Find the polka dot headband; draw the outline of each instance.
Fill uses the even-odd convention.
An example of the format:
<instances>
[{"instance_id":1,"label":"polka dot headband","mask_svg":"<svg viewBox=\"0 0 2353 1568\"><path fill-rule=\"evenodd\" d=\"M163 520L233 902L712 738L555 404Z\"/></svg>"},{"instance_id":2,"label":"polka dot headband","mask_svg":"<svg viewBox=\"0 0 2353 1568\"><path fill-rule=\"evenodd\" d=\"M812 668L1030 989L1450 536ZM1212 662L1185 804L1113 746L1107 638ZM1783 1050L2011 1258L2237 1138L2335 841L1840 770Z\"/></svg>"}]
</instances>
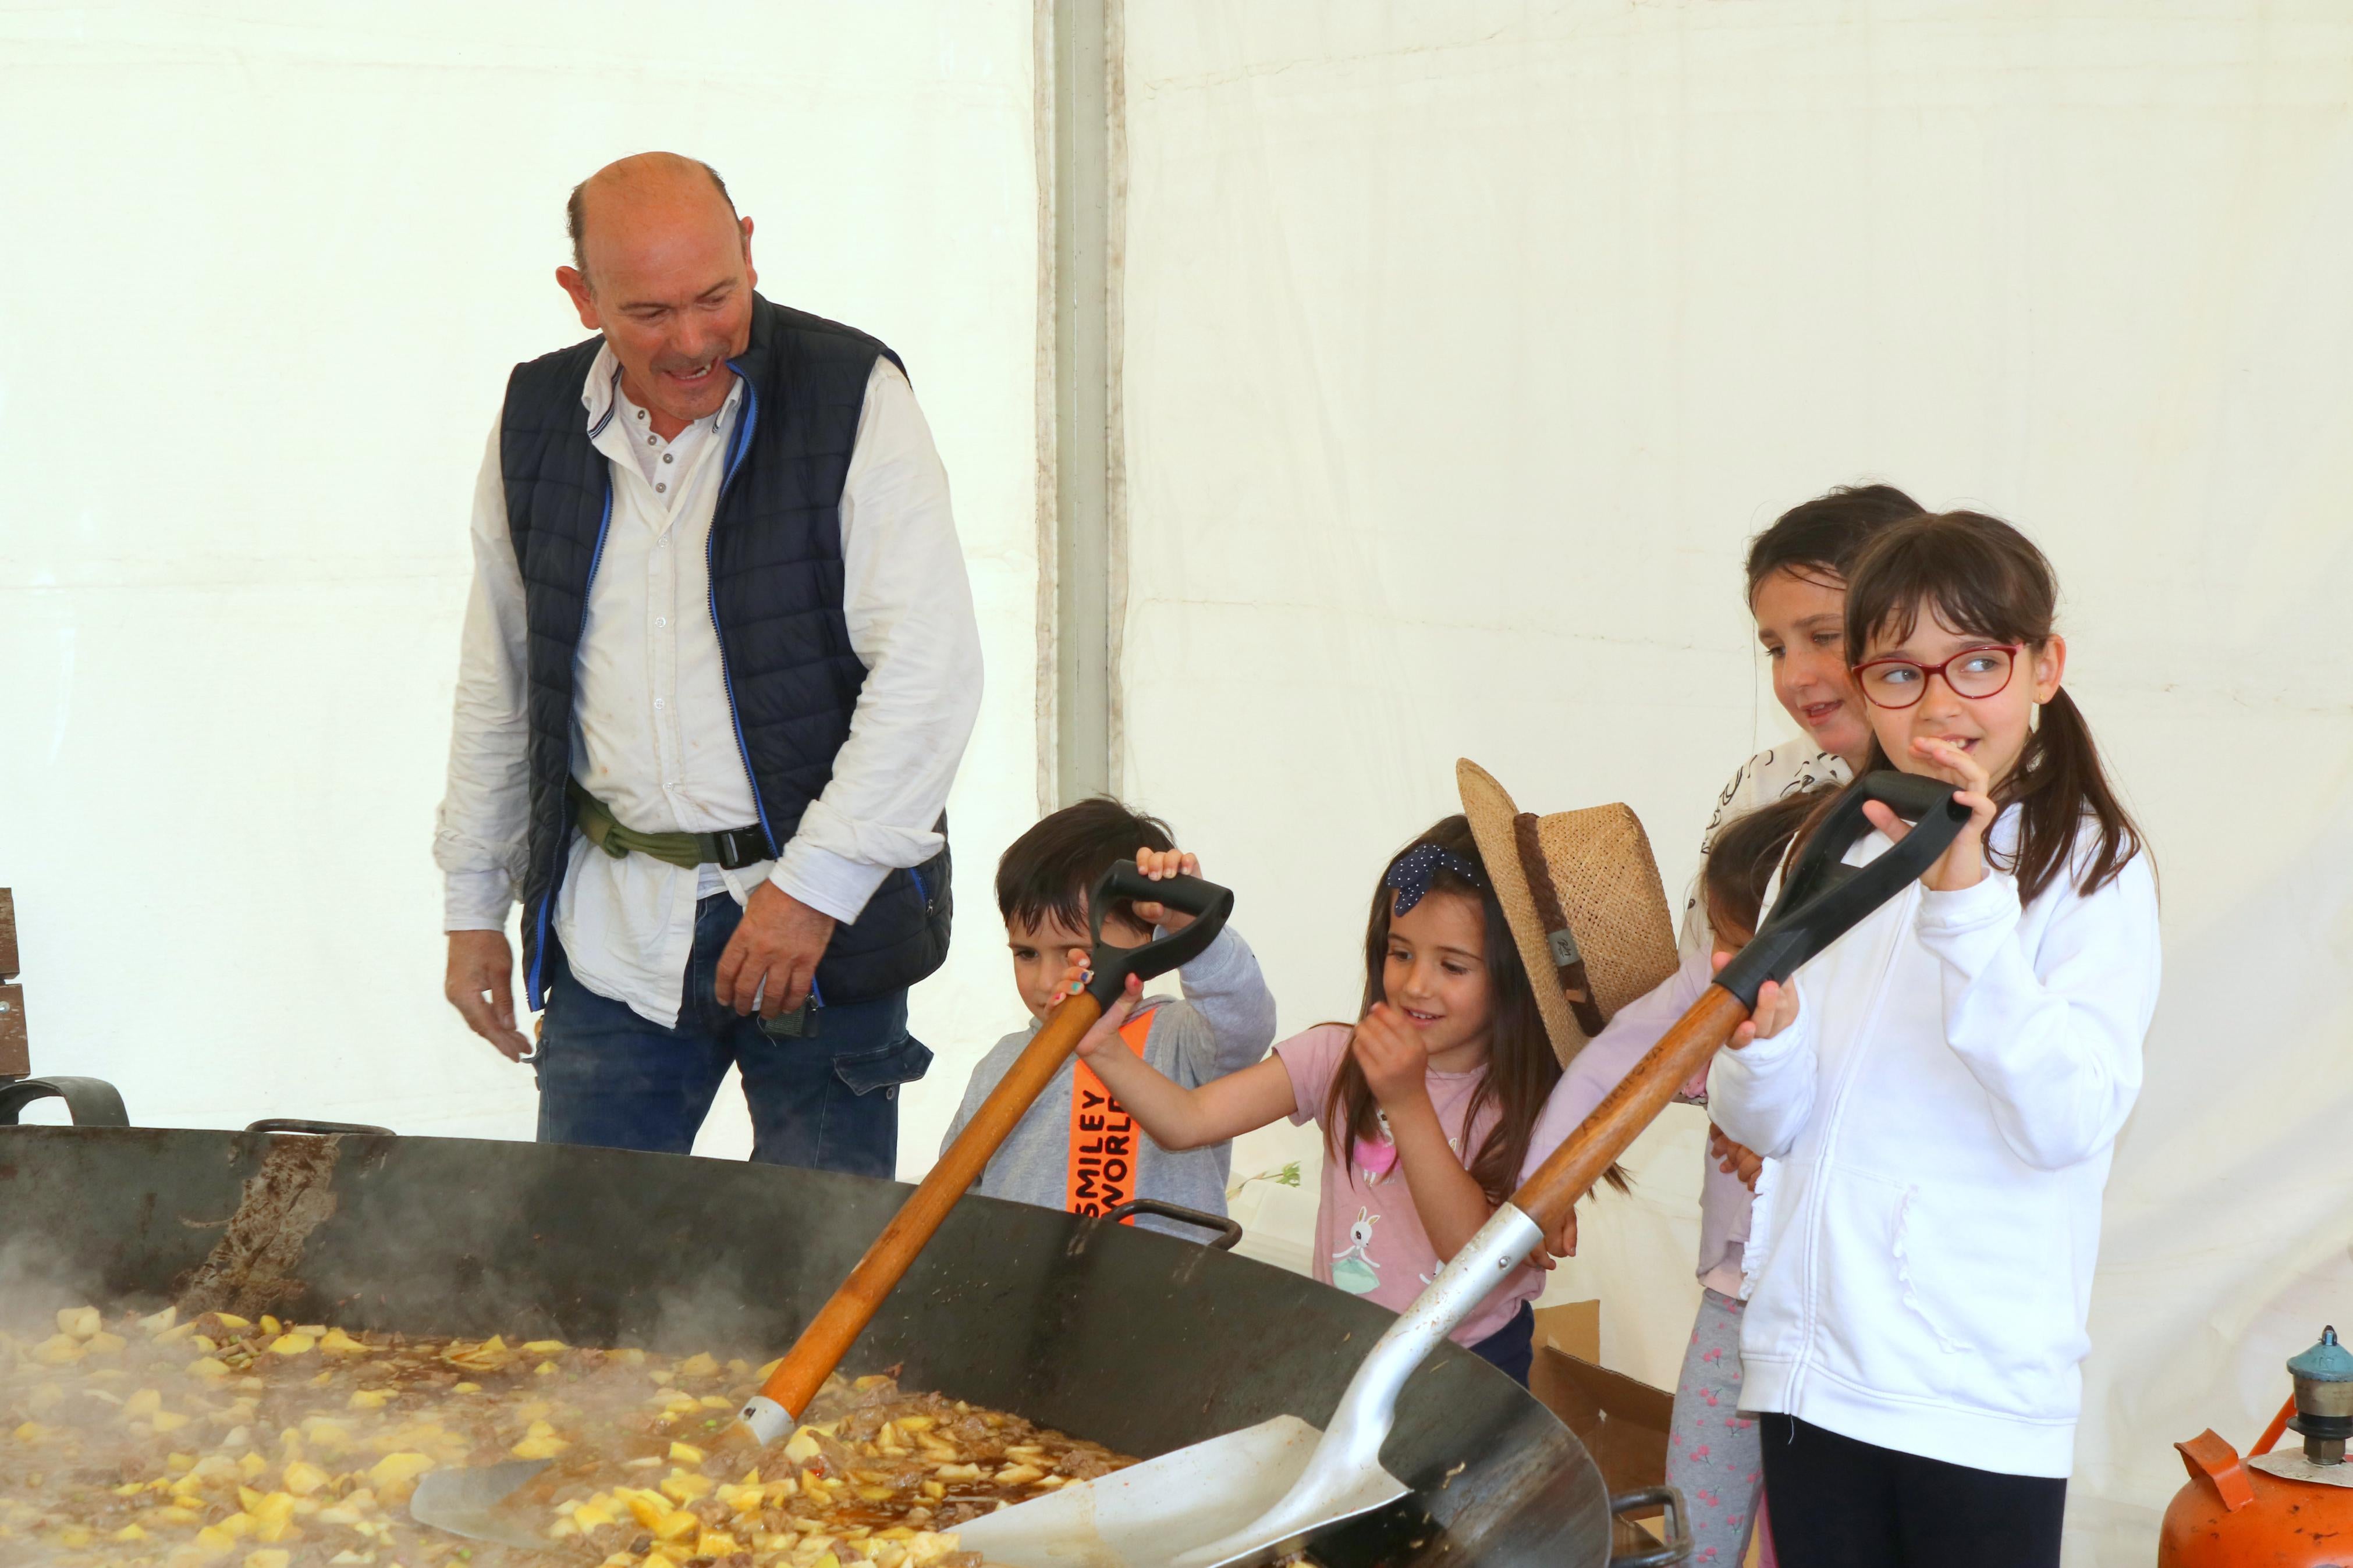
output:
<instances>
[{"instance_id":1,"label":"polka dot headband","mask_svg":"<svg viewBox=\"0 0 2353 1568\"><path fill-rule=\"evenodd\" d=\"M1424 842L1412 847L1392 862L1382 885L1395 892L1394 915L1401 916L1411 910L1430 890L1433 877L1439 869L1445 869L1484 890L1488 885L1480 867L1439 845Z\"/></svg>"}]
</instances>

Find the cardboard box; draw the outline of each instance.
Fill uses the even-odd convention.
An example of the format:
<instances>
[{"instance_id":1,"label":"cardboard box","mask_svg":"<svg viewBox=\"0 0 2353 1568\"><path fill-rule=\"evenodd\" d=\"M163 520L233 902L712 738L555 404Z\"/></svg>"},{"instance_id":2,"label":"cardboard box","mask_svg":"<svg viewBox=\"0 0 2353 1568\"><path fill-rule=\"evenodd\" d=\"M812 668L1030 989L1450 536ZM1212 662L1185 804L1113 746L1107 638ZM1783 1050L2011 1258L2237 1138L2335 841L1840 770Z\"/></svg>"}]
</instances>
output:
<instances>
[{"instance_id":1,"label":"cardboard box","mask_svg":"<svg viewBox=\"0 0 2353 1568\"><path fill-rule=\"evenodd\" d=\"M1531 1392L1574 1432L1597 1463L1607 1489L1613 1494L1663 1483L1672 1394L1564 1352L1556 1344L1543 1342L1541 1331L1531 1372Z\"/></svg>"},{"instance_id":2,"label":"cardboard box","mask_svg":"<svg viewBox=\"0 0 2353 1568\"><path fill-rule=\"evenodd\" d=\"M1538 1351L1548 1345L1584 1363L1599 1364L1600 1303L1598 1299L1535 1308L1534 1314L1534 1342Z\"/></svg>"}]
</instances>

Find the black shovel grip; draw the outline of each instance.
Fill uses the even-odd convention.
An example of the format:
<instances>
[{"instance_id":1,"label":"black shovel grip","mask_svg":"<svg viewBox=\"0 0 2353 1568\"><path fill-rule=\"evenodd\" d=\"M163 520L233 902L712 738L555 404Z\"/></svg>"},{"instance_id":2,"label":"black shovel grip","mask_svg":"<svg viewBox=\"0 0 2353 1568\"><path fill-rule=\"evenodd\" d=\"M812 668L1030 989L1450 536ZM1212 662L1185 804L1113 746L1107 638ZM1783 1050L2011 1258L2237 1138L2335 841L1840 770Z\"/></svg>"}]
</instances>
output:
<instances>
[{"instance_id":1,"label":"black shovel grip","mask_svg":"<svg viewBox=\"0 0 2353 1568\"><path fill-rule=\"evenodd\" d=\"M1971 814L1955 799L1955 787L1940 779L1880 769L1851 784L1807 841L1803 851L1784 877L1781 893L1755 937L1715 977L1715 983L1752 1009L1764 982L1786 982L1792 973L1925 873L1953 842ZM1849 868L1842 864L1847 850L1873 826L1862 808L1875 800L1915 825L1903 839L1865 867Z\"/></svg>"},{"instance_id":2,"label":"black shovel grip","mask_svg":"<svg viewBox=\"0 0 2353 1568\"><path fill-rule=\"evenodd\" d=\"M1156 881L1145 876L1133 860L1122 860L1109 868L1092 889L1089 904L1091 927L1090 963L1094 975L1086 991L1106 1010L1120 997L1129 974L1146 981L1177 968L1199 955L1221 931L1230 914L1234 897L1230 889L1183 874ZM1191 924L1180 931L1133 949L1104 945L1101 927L1108 907L1122 901L1159 902L1196 917Z\"/></svg>"}]
</instances>

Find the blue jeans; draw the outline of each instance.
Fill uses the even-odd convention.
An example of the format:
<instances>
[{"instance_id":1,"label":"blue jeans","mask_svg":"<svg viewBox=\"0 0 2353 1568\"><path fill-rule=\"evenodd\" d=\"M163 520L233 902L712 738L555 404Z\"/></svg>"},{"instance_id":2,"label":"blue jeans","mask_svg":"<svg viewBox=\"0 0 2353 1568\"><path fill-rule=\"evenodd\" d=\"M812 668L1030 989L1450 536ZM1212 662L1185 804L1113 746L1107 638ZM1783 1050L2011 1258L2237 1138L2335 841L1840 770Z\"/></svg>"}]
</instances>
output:
<instances>
[{"instance_id":1,"label":"blue jeans","mask_svg":"<svg viewBox=\"0 0 2353 1568\"><path fill-rule=\"evenodd\" d=\"M754 1134L753 1160L887 1178L895 1176L899 1085L923 1077L933 1054L907 1033L905 989L869 1001L814 1008L815 1036L771 1037L756 1016L742 1016L716 1003L715 968L742 913L731 896L722 893L701 900L677 1025L665 1028L582 986L560 960L553 965L536 1068L540 1096L538 1141L686 1154L731 1065L740 1070Z\"/></svg>"}]
</instances>

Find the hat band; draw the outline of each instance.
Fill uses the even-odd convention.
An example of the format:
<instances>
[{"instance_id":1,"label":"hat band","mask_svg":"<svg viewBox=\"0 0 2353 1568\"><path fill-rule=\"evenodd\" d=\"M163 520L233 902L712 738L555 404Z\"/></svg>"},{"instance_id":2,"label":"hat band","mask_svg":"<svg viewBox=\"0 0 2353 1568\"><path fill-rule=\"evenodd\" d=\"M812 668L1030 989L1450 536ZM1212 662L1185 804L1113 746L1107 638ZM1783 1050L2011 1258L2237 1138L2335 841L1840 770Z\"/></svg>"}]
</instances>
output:
<instances>
[{"instance_id":1,"label":"hat band","mask_svg":"<svg viewBox=\"0 0 2353 1568\"><path fill-rule=\"evenodd\" d=\"M1579 1025L1589 1038L1599 1034L1606 1024L1595 1000L1588 972L1560 900L1538 834L1539 818L1533 813L1521 813L1513 819L1514 839L1525 877L1556 968L1556 980Z\"/></svg>"}]
</instances>

